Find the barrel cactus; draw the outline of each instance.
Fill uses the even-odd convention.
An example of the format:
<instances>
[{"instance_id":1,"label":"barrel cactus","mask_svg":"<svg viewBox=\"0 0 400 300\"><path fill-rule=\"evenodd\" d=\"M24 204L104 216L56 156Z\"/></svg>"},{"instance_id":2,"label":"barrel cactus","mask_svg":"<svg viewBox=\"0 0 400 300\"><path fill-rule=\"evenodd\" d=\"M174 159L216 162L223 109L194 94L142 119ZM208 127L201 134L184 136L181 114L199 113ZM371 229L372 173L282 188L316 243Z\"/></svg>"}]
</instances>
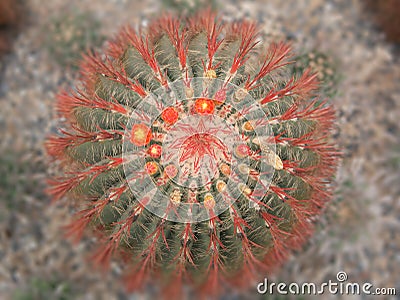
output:
<instances>
[{"instance_id":1,"label":"barrel cactus","mask_svg":"<svg viewBox=\"0 0 400 300\"><path fill-rule=\"evenodd\" d=\"M103 53L90 53L85 56L81 68L81 81L73 91L61 92L58 97L57 109L63 122L58 134L48 138L47 147L49 155L58 162L65 175L50 180L49 192L55 200L63 198L74 200L77 214L67 228L68 234L79 240L87 227L99 237L99 246L92 256L96 263L107 266L112 258L123 260L128 289L133 290L155 281L167 292L180 292L183 284L206 294L217 292L228 286L246 287L257 274L266 275L284 261L290 251L299 248L312 231L314 219L331 195L331 182L339 153L329 139L335 116L331 106L318 98L318 82L315 74L306 69L301 75L291 69L291 47L283 42L263 45L256 24L246 21L224 22L210 10L183 19L168 15L153 21L138 32L127 26L108 45Z\"/></svg>"},{"instance_id":2,"label":"barrel cactus","mask_svg":"<svg viewBox=\"0 0 400 300\"><path fill-rule=\"evenodd\" d=\"M332 57L325 53L316 50L312 50L312 51L296 56L295 63L290 66L294 69L295 74L300 72L301 74L304 70L304 68L309 68L316 73L319 81L323 83L320 87L320 95L324 97L328 97L331 99L337 96L337 86L340 81L341 77L337 70L336 65L337 64Z\"/></svg>"}]
</instances>

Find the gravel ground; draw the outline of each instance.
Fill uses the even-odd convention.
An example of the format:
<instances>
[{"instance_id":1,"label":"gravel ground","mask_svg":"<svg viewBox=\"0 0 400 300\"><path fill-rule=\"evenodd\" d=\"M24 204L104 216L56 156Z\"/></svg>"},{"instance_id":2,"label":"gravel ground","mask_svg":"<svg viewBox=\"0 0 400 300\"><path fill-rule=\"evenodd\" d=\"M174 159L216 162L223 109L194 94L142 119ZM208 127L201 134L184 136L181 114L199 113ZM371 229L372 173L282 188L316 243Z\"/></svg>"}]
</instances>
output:
<instances>
[{"instance_id":1,"label":"gravel ground","mask_svg":"<svg viewBox=\"0 0 400 300\"><path fill-rule=\"evenodd\" d=\"M239 1L229 0L219 5L226 18L249 17L261 21L267 38L278 40L289 36L298 52L317 49L331 56L342 79L338 86L339 93L333 100L339 116L338 132L335 137L343 149L344 157L337 176L337 190L335 199L326 209L325 215L319 220L316 233L302 251L295 253L280 271L271 278L276 281L293 282L321 282L336 278L338 271L346 271L351 282L370 282L376 287L395 287L400 294L400 124L400 66L398 53L370 23L368 15L363 11L360 0L343 0ZM62 61L67 50L79 51L87 40L99 47L104 38L111 37L126 21L134 24L145 23L145 18L158 14L161 5L155 0L134 1L122 0L55 0L51 1L27 0L26 26L15 41L14 51L3 59L3 71L0 78L0 124L3 129L0 134L0 172L0 299L149 299L147 294L126 295L117 279L120 270L117 265L112 265L112 272L104 274L94 270L87 259L94 240L89 238L74 246L63 238L62 227L68 220L70 213L61 205L52 205L44 192L46 173L54 172L47 165L43 145L46 135L56 127L52 105L59 87L70 86L77 76L73 64ZM65 17L76 16L79 11L78 20L84 20L89 15L94 20L80 28L64 28L57 31L54 24ZM96 33L95 37L76 37L86 29ZM257 293L255 288L244 296L254 298ZM80 23L73 20L72 25Z\"/></svg>"}]
</instances>

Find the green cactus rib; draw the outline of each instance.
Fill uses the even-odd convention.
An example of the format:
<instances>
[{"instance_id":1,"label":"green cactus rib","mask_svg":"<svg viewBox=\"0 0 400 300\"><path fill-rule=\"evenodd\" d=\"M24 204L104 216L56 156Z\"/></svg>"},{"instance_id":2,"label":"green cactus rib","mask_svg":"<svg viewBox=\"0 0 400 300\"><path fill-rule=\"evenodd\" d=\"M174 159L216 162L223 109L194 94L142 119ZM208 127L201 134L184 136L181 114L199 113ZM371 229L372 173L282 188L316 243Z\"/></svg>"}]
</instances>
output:
<instances>
[{"instance_id":1,"label":"green cactus rib","mask_svg":"<svg viewBox=\"0 0 400 300\"><path fill-rule=\"evenodd\" d=\"M206 11L184 20L169 16L152 22L147 33L139 34L132 29L124 29L109 46L105 58L89 53L82 64L84 88L75 93L61 93L58 98L58 111L67 121L60 135L51 137L47 141L48 152L54 159L63 161L65 176L53 179L49 191L56 201L65 196L77 198L80 204L76 219L70 224L70 232L79 236L87 225L103 235L105 241L93 255L96 262L107 265L112 255L122 254L128 262L128 287L134 289L153 279L160 280L167 291L179 291L181 283L190 283L206 293L221 290L221 282L235 286L247 285L257 272L267 272L284 261L290 251L301 246L312 230L312 219L331 196L330 183L335 169L338 153L335 146L327 141L334 122L334 112L331 106L324 103L316 105L317 78L307 70L294 76L287 67L290 49L285 43L271 44L264 52L258 42L257 27L251 22L222 23L212 12ZM196 77L217 78L236 85L244 92L249 94L264 108L270 123L276 143L275 155L281 160L282 166L277 166L270 186L260 204L250 208L248 196L244 193L225 211L212 219L196 223L178 223L161 218L148 211L130 190L123 169L122 147L124 130L132 112L151 92L164 87L169 83ZM254 161L250 161L254 169L260 166ZM217 193L214 185L211 192Z\"/></svg>"}]
</instances>

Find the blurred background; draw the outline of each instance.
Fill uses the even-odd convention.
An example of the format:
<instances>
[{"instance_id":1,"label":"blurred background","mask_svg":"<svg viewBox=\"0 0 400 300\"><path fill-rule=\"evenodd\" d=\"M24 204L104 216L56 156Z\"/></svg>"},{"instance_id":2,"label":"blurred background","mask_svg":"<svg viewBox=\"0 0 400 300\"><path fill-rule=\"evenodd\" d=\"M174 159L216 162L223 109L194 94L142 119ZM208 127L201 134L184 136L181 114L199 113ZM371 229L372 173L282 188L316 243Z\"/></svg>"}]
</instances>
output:
<instances>
[{"instance_id":1,"label":"blurred background","mask_svg":"<svg viewBox=\"0 0 400 300\"><path fill-rule=\"evenodd\" d=\"M57 125L53 108L56 93L60 88L72 86L77 77L77 64L81 53L87 49L98 49L126 23L145 24L149 18L159 15L161 10L166 9L180 13L193 11L197 6L212 5L227 19L248 18L259 21L266 41L291 40L296 52L315 69L327 84L323 92L332 99L338 115L338 125L333 138L343 150L344 156L337 174L335 196L318 222L315 234L302 250L293 254L284 266L274 275L264 274L269 280L287 282L322 282L335 279L339 270L348 273L348 281L361 283L370 282L376 287L395 287L400 294L400 28L400 0L287 0L221 1L183 0L54 0L50 1L28 0L0 0L0 274L0 299L152 299L148 293L126 294L119 281L120 267L113 263L111 272L102 273L92 267L87 258L96 241L88 236L79 245L73 245L64 239L62 227L70 217L68 209L61 205L52 205L44 192L46 176L54 172L48 165L43 146L44 139ZM240 294L226 295L223 299L267 299L257 294L255 287ZM336 297L325 295L326 299Z\"/></svg>"}]
</instances>

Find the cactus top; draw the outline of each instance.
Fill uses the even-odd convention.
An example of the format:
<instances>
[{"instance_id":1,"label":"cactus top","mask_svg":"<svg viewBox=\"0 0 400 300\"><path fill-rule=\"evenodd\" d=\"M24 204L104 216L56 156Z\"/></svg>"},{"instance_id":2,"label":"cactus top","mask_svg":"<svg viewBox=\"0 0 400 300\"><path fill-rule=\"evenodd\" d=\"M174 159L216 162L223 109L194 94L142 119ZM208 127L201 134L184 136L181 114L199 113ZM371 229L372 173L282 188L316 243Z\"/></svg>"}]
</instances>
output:
<instances>
[{"instance_id":1,"label":"cactus top","mask_svg":"<svg viewBox=\"0 0 400 300\"><path fill-rule=\"evenodd\" d=\"M204 11L186 19L164 16L137 32L128 26L110 42L103 55L91 53L85 56L81 69L81 83L74 92L59 93L57 109L65 121L59 135L50 137L47 142L48 153L61 164L64 175L51 181L50 193L56 200L66 196L77 204L76 216L69 226L69 233L79 239L88 225L104 240L93 255L94 261L106 266L113 255L124 260L128 287L133 290L150 281L159 281L164 291L180 293L182 283L189 284L197 290L207 293L219 291L224 287L249 285L258 273L267 274L284 260L289 252L300 247L312 230L314 218L331 195L330 183L337 161L337 150L328 140L334 120L333 108L325 102L318 101L318 81L308 69L295 77L288 67L291 57L291 47L284 43L263 44L255 24L247 21L224 23L212 12Z\"/></svg>"}]
</instances>

